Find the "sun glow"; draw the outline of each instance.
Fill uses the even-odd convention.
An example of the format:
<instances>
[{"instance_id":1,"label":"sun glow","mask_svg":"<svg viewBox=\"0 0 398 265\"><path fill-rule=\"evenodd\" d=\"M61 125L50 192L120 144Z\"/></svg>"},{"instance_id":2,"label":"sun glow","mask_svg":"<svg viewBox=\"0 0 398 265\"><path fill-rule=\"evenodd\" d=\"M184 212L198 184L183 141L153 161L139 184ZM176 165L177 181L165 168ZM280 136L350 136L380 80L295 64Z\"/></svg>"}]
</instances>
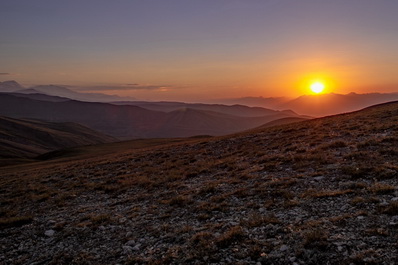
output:
<instances>
[{"instance_id":1,"label":"sun glow","mask_svg":"<svg viewBox=\"0 0 398 265\"><path fill-rule=\"evenodd\" d=\"M319 82L315 82L310 85L310 87L311 91L316 94L322 93L324 91L325 85L323 83Z\"/></svg>"}]
</instances>

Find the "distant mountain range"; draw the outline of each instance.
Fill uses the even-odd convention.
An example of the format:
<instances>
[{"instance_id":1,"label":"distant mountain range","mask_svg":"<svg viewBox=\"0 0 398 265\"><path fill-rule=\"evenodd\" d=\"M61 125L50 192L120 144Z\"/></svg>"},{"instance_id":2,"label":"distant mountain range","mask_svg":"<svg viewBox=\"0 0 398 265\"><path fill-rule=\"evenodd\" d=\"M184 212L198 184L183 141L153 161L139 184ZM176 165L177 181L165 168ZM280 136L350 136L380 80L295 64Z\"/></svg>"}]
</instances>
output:
<instances>
[{"instance_id":1,"label":"distant mountain range","mask_svg":"<svg viewBox=\"0 0 398 265\"><path fill-rule=\"evenodd\" d=\"M47 152L70 147L112 142L116 141L115 138L102 134L76 123L55 123L36 120L18 119L0 116L0 159L9 158L30 158Z\"/></svg>"},{"instance_id":2,"label":"distant mountain range","mask_svg":"<svg viewBox=\"0 0 398 265\"><path fill-rule=\"evenodd\" d=\"M315 116L321 116L353 111L372 105L398 99L398 93L382 94L377 93L369 94L358 94L352 93L347 95L331 94L308 96L304 96L291 100L284 98L246 98L242 99L246 104L251 102L255 105L268 104L279 110L255 106L189 103L177 102L162 102L124 101L118 100L108 103L91 101L111 100L113 96L98 94L88 94L75 92L67 88L58 86L38 86L26 89L14 81L0 82L0 106L0 115L16 118L38 119L53 122L73 122L81 124L99 132L115 137L122 140L127 139L166 137L187 137L199 135L209 135L216 136L234 133L261 126L267 126L311 118L297 113ZM81 100L85 98L91 98L90 102Z\"/></svg>"},{"instance_id":3,"label":"distant mountain range","mask_svg":"<svg viewBox=\"0 0 398 265\"><path fill-rule=\"evenodd\" d=\"M358 110L373 105L398 100L398 93L373 93L363 94L351 93L346 95L333 93L318 95L305 95L294 99L285 97L249 97L230 99L221 99L213 104L183 103L185 102L151 102L132 100L131 98L126 101L126 99L118 96L107 95L98 93L79 93L65 87L50 85L43 85L25 88L15 81L0 82L0 92L12 92L16 96L21 96L22 94L35 95L28 98L50 101L63 101L71 99L89 102L106 102L118 105L132 105L155 111L169 112L184 108L189 108L197 110L214 111L239 116L248 117L268 115L274 110L291 110L302 115L317 117L336 114ZM45 95L57 97L59 98L45 98Z\"/></svg>"},{"instance_id":4,"label":"distant mountain range","mask_svg":"<svg viewBox=\"0 0 398 265\"><path fill-rule=\"evenodd\" d=\"M125 100L127 98L114 95L109 95L98 93L84 93L76 92L72 90L62 86L52 85L44 85L34 86L29 88L25 88L15 81L10 81L0 82L0 92L12 92L22 94L43 94L53 96L64 97L70 99L91 102L108 102Z\"/></svg>"},{"instance_id":5,"label":"distant mountain range","mask_svg":"<svg viewBox=\"0 0 398 265\"><path fill-rule=\"evenodd\" d=\"M100 132L122 139L165 137L186 137L198 135L223 135L253 128L274 120L290 117L299 117L301 116L290 111L274 111L265 109L253 108L253 116L247 116L252 107L236 106L246 110L246 116L237 116L226 113L188 108L182 108L169 112L155 111L132 105L119 105L104 103L83 102L72 100L64 100L48 98L37 100L38 94L20 95L16 96L9 93L0 93L0 115L18 118L32 118L55 122L77 122ZM225 108L230 112L235 111L230 108ZM209 109L214 108L210 104Z\"/></svg>"},{"instance_id":6,"label":"distant mountain range","mask_svg":"<svg viewBox=\"0 0 398 265\"><path fill-rule=\"evenodd\" d=\"M279 110L289 109L303 115L308 115L318 117L354 111L373 105L393 101L398 100L398 93L373 93L363 94L351 93L343 95L344 94L328 93L330 94L312 95L306 95L293 99L282 97L271 98L255 97L250 97L231 99L220 100L220 103L229 104L241 104L251 106L264 107Z\"/></svg>"}]
</instances>

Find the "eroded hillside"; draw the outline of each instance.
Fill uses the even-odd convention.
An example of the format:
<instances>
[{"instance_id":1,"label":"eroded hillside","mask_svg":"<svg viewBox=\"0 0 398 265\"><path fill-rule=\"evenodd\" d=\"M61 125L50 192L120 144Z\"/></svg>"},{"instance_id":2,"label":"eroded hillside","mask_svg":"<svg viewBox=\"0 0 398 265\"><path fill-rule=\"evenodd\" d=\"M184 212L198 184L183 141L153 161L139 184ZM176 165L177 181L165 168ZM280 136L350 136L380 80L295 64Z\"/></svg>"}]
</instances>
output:
<instances>
[{"instance_id":1,"label":"eroded hillside","mask_svg":"<svg viewBox=\"0 0 398 265\"><path fill-rule=\"evenodd\" d=\"M1 172L1 263L24 264L35 262L43 264L221 264L395 264L398 258L398 103L391 103L370 108L359 112L268 128L230 136L201 140L172 146L130 151L122 150L117 154L65 163L55 163L28 168L4 168Z\"/></svg>"}]
</instances>

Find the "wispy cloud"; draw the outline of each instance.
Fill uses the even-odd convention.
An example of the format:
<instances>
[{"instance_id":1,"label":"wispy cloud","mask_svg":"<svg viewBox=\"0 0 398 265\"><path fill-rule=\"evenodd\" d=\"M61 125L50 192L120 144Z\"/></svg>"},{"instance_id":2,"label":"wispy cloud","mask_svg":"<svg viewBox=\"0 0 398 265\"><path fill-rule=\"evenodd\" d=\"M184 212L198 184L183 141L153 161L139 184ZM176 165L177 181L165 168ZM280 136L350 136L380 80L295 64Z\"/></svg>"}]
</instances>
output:
<instances>
[{"instance_id":1,"label":"wispy cloud","mask_svg":"<svg viewBox=\"0 0 398 265\"><path fill-rule=\"evenodd\" d=\"M10 73L0 72L0 75L12 75Z\"/></svg>"},{"instance_id":2,"label":"wispy cloud","mask_svg":"<svg viewBox=\"0 0 398 265\"><path fill-rule=\"evenodd\" d=\"M108 85L110 86L105 85L95 86L91 86L79 87L78 90L85 91L109 91L118 90L118 91L122 90L126 91L133 90L163 90L161 91L172 89L172 87L171 86L163 85L150 85L130 84L123 84L121 85Z\"/></svg>"}]
</instances>

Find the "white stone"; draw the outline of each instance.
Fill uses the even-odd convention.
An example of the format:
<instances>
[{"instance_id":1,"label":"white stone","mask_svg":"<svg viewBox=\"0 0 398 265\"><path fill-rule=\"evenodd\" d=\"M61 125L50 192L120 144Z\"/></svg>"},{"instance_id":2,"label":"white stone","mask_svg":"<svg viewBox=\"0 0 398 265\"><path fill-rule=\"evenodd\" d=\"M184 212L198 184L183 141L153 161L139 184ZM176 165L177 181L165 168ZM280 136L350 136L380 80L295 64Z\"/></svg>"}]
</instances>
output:
<instances>
[{"instance_id":1,"label":"white stone","mask_svg":"<svg viewBox=\"0 0 398 265\"><path fill-rule=\"evenodd\" d=\"M289 249L290 248L286 245L282 245L280 248L280 251L285 251Z\"/></svg>"},{"instance_id":2,"label":"white stone","mask_svg":"<svg viewBox=\"0 0 398 265\"><path fill-rule=\"evenodd\" d=\"M45 233L46 236L50 237L54 236L55 232L54 230L46 230Z\"/></svg>"}]
</instances>

